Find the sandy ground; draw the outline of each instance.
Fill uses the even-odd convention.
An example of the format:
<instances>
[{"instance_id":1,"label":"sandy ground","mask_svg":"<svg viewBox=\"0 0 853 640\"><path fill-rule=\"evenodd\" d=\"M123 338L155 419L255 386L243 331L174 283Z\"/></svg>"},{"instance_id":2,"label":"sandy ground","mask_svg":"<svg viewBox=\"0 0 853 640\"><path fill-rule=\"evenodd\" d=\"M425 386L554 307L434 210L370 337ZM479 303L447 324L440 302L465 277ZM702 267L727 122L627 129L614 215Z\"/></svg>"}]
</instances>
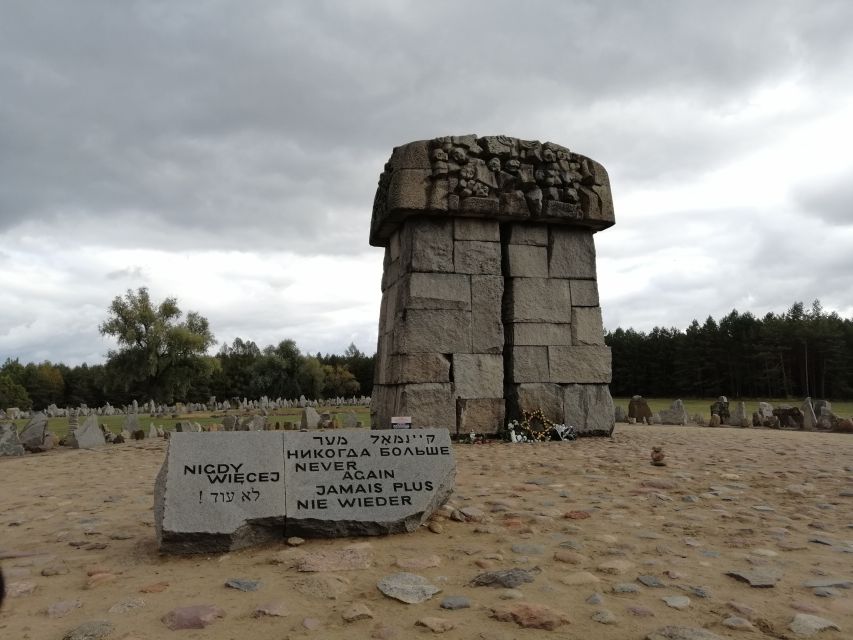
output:
<instances>
[{"instance_id":1,"label":"sandy ground","mask_svg":"<svg viewBox=\"0 0 853 640\"><path fill-rule=\"evenodd\" d=\"M485 514L480 522L442 519L439 534L424 528L413 534L371 539L310 540L300 546L270 545L218 556L168 557L157 554L151 506L154 478L164 458L164 441L123 444L92 451L74 450L0 460L0 558L9 583L22 594L8 600L0 614L0 639L57 639L87 620L109 620L115 628L108 638L150 640L161 638L411 638L437 635L415 621L428 616L443 618L455 626L442 637L498 639L546 637L588 639L638 639L665 625L703 627L724 638L795 638L788 626L795 614L805 612L831 620L842 629L819 632L821 640L853 638L853 589L836 588L821 598L802 583L823 576L853 579L853 436L839 434L660 426L618 425L613 438L585 439L573 443L457 445L458 476L451 506L480 508ZM401 570L395 563L439 564L415 571L443 590L425 603L409 605L384 597L375 586L379 578ZM365 542L373 560L369 568L329 573L300 573L293 565L300 557ZM528 629L492 618L492 609L516 605L522 601L546 605L571 620L554 630ZM172 608L195 604L215 604L226 614L203 630L170 631L160 620ZM467 585L481 571L539 566L535 580L512 591ZM755 588L726 575L727 570L780 570L781 578L773 588ZM223 586L231 577L262 581L259 591L247 593ZM346 623L341 615L358 602L367 606L374 617ZM471 608L447 611L439 606L445 596L467 596ZM274 601L287 616L254 618L255 607ZM730 615L752 619L753 631L733 630L722 624ZM71 600L81 604L62 617L49 617L47 607ZM651 446L664 445L668 467L649 465ZM685 595L690 603L684 611L668 607L663 597ZM656 577L664 586L648 588L636 580L642 574ZM614 585L634 583L635 593L613 593ZM127 610L113 606L129 601L144 605ZM586 603L597 592L601 604Z\"/></svg>"}]
</instances>

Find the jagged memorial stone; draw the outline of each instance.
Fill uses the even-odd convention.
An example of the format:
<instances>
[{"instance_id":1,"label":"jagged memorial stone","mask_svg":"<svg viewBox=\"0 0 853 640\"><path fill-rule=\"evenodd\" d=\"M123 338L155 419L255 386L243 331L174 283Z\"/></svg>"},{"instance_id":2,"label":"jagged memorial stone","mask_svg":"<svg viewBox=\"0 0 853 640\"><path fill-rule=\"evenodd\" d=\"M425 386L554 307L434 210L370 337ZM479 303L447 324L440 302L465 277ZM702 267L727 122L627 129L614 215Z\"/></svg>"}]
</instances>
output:
<instances>
[{"instance_id":1,"label":"jagged memorial stone","mask_svg":"<svg viewBox=\"0 0 853 640\"><path fill-rule=\"evenodd\" d=\"M89 416L84 422L82 426L77 428L69 437L70 443L74 448L85 449L89 449L107 444L104 435L99 426L95 416Z\"/></svg>"},{"instance_id":2,"label":"jagged memorial stone","mask_svg":"<svg viewBox=\"0 0 853 640\"><path fill-rule=\"evenodd\" d=\"M284 526L284 449L280 434L272 432L217 432L205 433L175 432L170 439L166 460L158 475L155 486L155 525L161 550L176 553L222 552L282 537Z\"/></svg>"},{"instance_id":3,"label":"jagged memorial stone","mask_svg":"<svg viewBox=\"0 0 853 640\"><path fill-rule=\"evenodd\" d=\"M447 498L453 489L455 465L447 429L418 429L404 434L373 432L358 429L327 432L224 432L172 434L167 455L155 484L155 525L161 551L172 553L222 552L295 535L311 537L330 537L398 533L416 530Z\"/></svg>"},{"instance_id":4,"label":"jagged memorial stone","mask_svg":"<svg viewBox=\"0 0 853 640\"><path fill-rule=\"evenodd\" d=\"M25 451L19 440L15 424L13 423L4 423L0 425L0 456L19 456L24 455Z\"/></svg>"},{"instance_id":5,"label":"jagged memorial stone","mask_svg":"<svg viewBox=\"0 0 853 640\"><path fill-rule=\"evenodd\" d=\"M19 435L19 441L28 451L35 452L39 452L45 450L45 443L48 436L48 420L44 413L38 412L33 415L27 424Z\"/></svg>"}]
</instances>

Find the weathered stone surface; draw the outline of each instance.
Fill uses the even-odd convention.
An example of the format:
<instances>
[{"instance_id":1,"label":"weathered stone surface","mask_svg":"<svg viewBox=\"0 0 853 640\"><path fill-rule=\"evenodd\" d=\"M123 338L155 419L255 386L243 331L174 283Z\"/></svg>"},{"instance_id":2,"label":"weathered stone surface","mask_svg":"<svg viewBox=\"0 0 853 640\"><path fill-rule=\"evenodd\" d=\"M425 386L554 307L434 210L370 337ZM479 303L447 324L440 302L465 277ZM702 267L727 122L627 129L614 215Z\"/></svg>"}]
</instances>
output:
<instances>
[{"instance_id":1,"label":"weathered stone surface","mask_svg":"<svg viewBox=\"0 0 853 640\"><path fill-rule=\"evenodd\" d=\"M508 373L509 382L518 383L532 383L549 381L548 347L542 346L513 346L507 347L510 366Z\"/></svg>"},{"instance_id":2,"label":"weathered stone surface","mask_svg":"<svg viewBox=\"0 0 853 640\"><path fill-rule=\"evenodd\" d=\"M63 640L101 640L108 637L112 633L114 626L111 622L104 620L96 620L86 622L71 630L63 636Z\"/></svg>"},{"instance_id":3,"label":"weathered stone surface","mask_svg":"<svg viewBox=\"0 0 853 640\"><path fill-rule=\"evenodd\" d=\"M502 302L504 290L504 282L502 276L485 276L471 275L472 312L472 353L482 353L499 354L503 352L504 342L504 329L502 319Z\"/></svg>"},{"instance_id":4,"label":"weathered stone surface","mask_svg":"<svg viewBox=\"0 0 853 640\"><path fill-rule=\"evenodd\" d=\"M601 384L572 384L564 387L564 418L567 425L575 426L579 434L586 435L610 435L615 427L615 413L612 399L607 385Z\"/></svg>"},{"instance_id":5,"label":"weathered stone surface","mask_svg":"<svg viewBox=\"0 0 853 640\"><path fill-rule=\"evenodd\" d=\"M258 590L261 586L261 581L235 578L230 578L225 582L225 586L229 588L245 592L253 592Z\"/></svg>"},{"instance_id":6,"label":"weathered stone surface","mask_svg":"<svg viewBox=\"0 0 853 640\"><path fill-rule=\"evenodd\" d=\"M510 277L548 278L548 256L547 247L531 245L510 244L505 247L504 255L505 265L504 274Z\"/></svg>"},{"instance_id":7,"label":"weathered stone surface","mask_svg":"<svg viewBox=\"0 0 853 640\"><path fill-rule=\"evenodd\" d=\"M553 346L548 348L548 358L550 374L550 381L554 383L602 383L609 384L611 380L611 357L610 348L605 346Z\"/></svg>"},{"instance_id":8,"label":"weathered stone surface","mask_svg":"<svg viewBox=\"0 0 853 640\"><path fill-rule=\"evenodd\" d=\"M738 570L728 570L726 574L740 581L747 582L751 587L762 588L767 588L774 587L781 578L783 573L779 570L771 567L761 566L757 566L750 569Z\"/></svg>"},{"instance_id":9,"label":"weathered stone surface","mask_svg":"<svg viewBox=\"0 0 853 640\"><path fill-rule=\"evenodd\" d=\"M501 246L499 242L465 241L457 240L454 244L454 269L458 274L501 275Z\"/></svg>"},{"instance_id":10,"label":"weathered stone surface","mask_svg":"<svg viewBox=\"0 0 853 640\"><path fill-rule=\"evenodd\" d=\"M572 345L604 345L604 331L600 307L581 307L573 306L571 314L571 323Z\"/></svg>"},{"instance_id":11,"label":"weathered stone surface","mask_svg":"<svg viewBox=\"0 0 853 640\"><path fill-rule=\"evenodd\" d=\"M513 245L526 245L548 247L548 226L543 224L522 224L518 223L509 225L507 236L507 243Z\"/></svg>"},{"instance_id":12,"label":"weathered stone surface","mask_svg":"<svg viewBox=\"0 0 853 640\"><path fill-rule=\"evenodd\" d=\"M423 140L402 145L394 148L391 157L388 162L388 168L397 169L425 169L430 167L430 157L429 141Z\"/></svg>"},{"instance_id":13,"label":"weathered stone surface","mask_svg":"<svg viewBox=\"0 0 853 640\"><path fill-rule=\"evenodd\" d=\"M689 420L689 416L683 405L682 401L679 399L674 401L669 409L660 410L661 423L669 425L685 425Z\"/></svg>"},{"instance_id":14,"label":"weathered stone surface","mask_svg":"<svg viewBox=\"0 0 853 640\"><path fill-rule=\"evenodd\" d=\"M492 617L500 621L511 621L524 628L541 629L551 631L569 622L568 616L545 605L525 602L518 602L492 609Z\"/></svg>"},{"instance_id":15,"label":"weathered stone surface","mask_svg":"<svg viewBox=\"0 0 853 640\"><path fill-rule=\"evenodd\" d=\"M457 413L457 433L463 434L467 433L492 434L499 432L504 424L506 415L505 400L501 398L476 398L472 399L456 399Z\"/></svg>"},{"instance_id":16,"label":"weathered stone surface","mask_svg":"<svg viewBox=\"0 0 853 640\"><path fill-rule=\"evenodd\" d=\"M300 427L303 429L316 429L320 424L320 414L312 407L304 407L301 413L300 422Z\"/></svg>"},{"instance_id":17,"label":"weathered stone surface","mask_svg":"<svg viewBox=\"0 0 853 640\"><path fill-rule=\"evenodd\" d=\"M426 210L429 205L429 193L432 183L430 171L426 169L400 169L392 174L390 183L387 192L387 201L389 210Z\"/></svg>"},{"instance_id":18,"label":"weathered stone surface","mask_svg":"<svg viewBox=\"0 0 853 640\"><path fill-rule=\"evenodd\" d=\"M170 630L194 629L201 629L206 627L217 619L225 616L225 611L215 605L206 604L202 605L193 605L174 609L165 615L161 620Z\"/></svg>"},{"instance_id":19,"label":"weathered stone surface","mask_svg":"<svg viewBox=\"0 0 853 640\"><path fill-rule=\"evenodd\" d=\"M541 409L547 418L556 423L564 423L564 391L559 385L548 383L525 383L512 386L508 399L508 418L518 418L524 411L531 412Z\"/></svg>"},{"instance_id":20,"label":"weathered stone surface","mask_svg":"<svg viewBox=\"0 0 853 640\"><path fill-rule=\"evenodd\" d=\"M0 424L0 456L19 456L24 455L25 451L23 446L20 442L18 436L16 426L12 422Z\"/></svg>"},{"instance_id":21,"label":"weathered stone surface","mask_svg":"<svg viewBox=\"0 0 853 640\"><path fill-rule=\"evenodd\" d=\"M498 221L470 218L454 218L454 239L457 240L500 242L500 227Z\"/></svg>"},{"instance_id":22,"label":"weathered stone surface","mask_svg":"<svg viewBox=\"0 0 853 640\"><path fill-rule=\"evenodd\" d=\"M567 323L571 321L571 298L569 281L550 278L511 278L506 281L507 294L505 298L504 315L504 322Z\"/></svg>"},{"instance_id":23,"label":"weathered stone surface","mask_svg":"<svg viewBox=\"0 0 853 640\"><path fill-rule=\"evenodd\" d=\"M470 581L471 586L478 586L501 587L509 589L515 588L523 584L533 582L540 571L539 569L533 569L529 570L518 568L513 569L492 571L479 574Z\"/></svg>"},{"instance_id":24,"label":"weathered stone surface","mask_svg":"<svg viewBox=\"0 0 853 640\"><path fill-rule=\"evenodd\" d=\"M384 595L408 604L417 604L425 601L441 591L422 576L405 572L399 572L385 577L378 581L377 587Z\"/></svg>"},{"instance_id":25,"label":"weathered stone surface","mask_svg":"<svg viewBox=\"0 0 853 640\"><path fill-rule=\"evenodd\" d=\"M802 404L800 408L803 416L803 429L809 431L817 430L817 420L814 409L812 405L811 398L807 397Z\"/></svg>"},{"instance_id":26,"label":"weathered stone surface","mask_svg":"<svg viewBox=\"0 0 853 640\"><path fill-rule=\"evenodd\" d=\"M674 596L666 596L662 598L665 604L670 607L675 609L682 610L687 609L690 605L690 599L686 596L676 595Z\"/></svg>"},{"instance_id":27,"label":"weathered stone surface","mask_svg":"<svg viewBox=\"0 0 853 640\"><path fill-rule=\"evenodd\" d=\"M507 343L511 345L522 346L569 346L573 345L572 336L572 325L567 323L558 324L552 323L513 323L507 325Z\"/></svg>"},{"instance_id":28,"label":"weathered stone surface","mask_svg":"<svg viewBox=\"0 0 853 640\"><path fill-rule=\"evenodd\" d=\"M592 280L571 280L570 285L572 303L573 307L594 307L599 306L599 299L597 283L594 279Z\"/></svg>"},{"instance_id":29,"label":"weathered stone surface","mask_svg":"<svg viewBox=\"0 0 853 640\"><path fill-rule=\"evenodd\" d=\"M412 427L435 427L452 429L455 425L455 404L452 394L452 385L440 383L424 383L420 384L412 384L401 387L397 415L404 415L413 417Z\"/></svg>"},{"instance_id":30,"label":"weathered stone surface","mask_svg":"<svg viewBox=\"0 0 853 640\"><path fill-rule=\"evenodd\" d=\"M356 622L361 620L372 619L375 617L372 611L364 603L356 603L342 613L342 617L346 622L351 623Z\"/></svg>"},{"instance_id":31,"label":"weathered stone surface","mask_svg":"<svg viewBox=\"0 0 853 640\"><path fill-rule=\"evenodd\" d=\"M444 309L471 310L471 300L470 277L461 273L422 273L416 272L403 276L399 285L400 297L397 303L397 309Z\"/></svg>"},{"instance_id":32,"label":"weathered stone surface","mask_svg":"<svg viewBox=\"0 0 853 640\"><path fill-rule=\"evenodd\" d=\"M789 625L789 629L797 635L807 637L814 635L819 632L828 629L832 629L840 631L840 627L832 621L818 616L802 613L797 613Z\"/></svg>"},{"instance_id":33,"label":"weathered stone surface","mask_svg":"<svg viewBox=\"0 0 853 640\"><path fill-rule=\"evenodd\" d=\"M45 414L37 411L30 419L27 424L18 436L20 442L28 451L40 450L44 442L47 431L47 418Z\"/></svg>"},{"instance_id":34,"label":"weathered stone surface","mask_svg":"<svg viewBox=\"0 0 853 640\"><path fill-rule=\"evenodd\" d=\"M96 416L90 415L78 429L74 432L73 443L74 448L87 449L105 445L106 443L103 433L98 425Z\"/></svg>"},{"instance_id":35,"label":"weathered stone surface","mask_svg":"<svg viewBox=\"0 0 853 640\"><path fill-rule=\"evenodd\" d=\"M503 136L476 137L475 135L445 137L411 143L396 148L379 179L371 223L370 242L375 246L385 245L400 224L424 213L435 215L457 212L477 217L484 216L499 220L528 220L533 216L557 224L571 225L603 230L614 223L612 199L607 173L599 163L553 143L520 140Z\"/></svg>"},{"instance_id":36,"label":"weathered stone surface","mask_svg":"<svg viewBox=\"0 0 853 640\"><path fill-rule=\"evenodd\" d=\"M442 609L454 610L470 608L471 604L470 599L464 596L445 596L440 605Z\"/></svg>"},{"instance_id":37,"label":"weathered stone surface","mask_svg":"<svg viewBox=\"0 0 853 640\"><path fill-rule=\"evenodd\" d=\"M472 312L459 310L436 310L414 309L407 311L405 318L398 323L395 334L394 349L396 353L408 354L413 353L470 353L472 344Z\"/></svg>"},{"instance_id":38,"label":"weathered stone surface","mask_svg":"<svg viewBox=\"0 0 853 640\"><path fill-rule=\"evenodd\" d=\"M633 419L642 423L646 422L651 424L652 412L645 399L640 396L635 396L629 401L628 410L628 418Z\"/></svg>"},{"instance_id":39,"label":"weathered stone surface","mask_svg":"<svg viewBox=\"0 0 853 640\"><path fill-rule=\"evenodd\" d=\"M384 384L419 383L436 382L449 382L451 361L444 355L439 353L417 353L413 354L389 356L389 365L386 373L379 376L378 382Z\"/></svg>"},{"instance_id":40,"label":"weathered stone surface","mask_svg":"<svg viewBox=\"0 0 853 640\"><path fill-rule=\"evenodd\" d=\"M809 580L803 583L803 586L809 588L828 588L833 587L838 588L849 589L853 588L853 579L849 578L831 577L822 577Z\"/></svg>"},{"instance_id":41,"label":"weathered stone surface","mask_svg":"<svg viewBox=\"0 0 853 640\"><path fill-rule=\"evenodd\" d=\"M370 410L371 418L371 429L391 429L391 418L395 416L401 415L400 408L403 385L385 385L375 384L371 396Z\"/></svg>"},{"instance_id":42,"label":"weathered stone surface","mask_svg":"<svg viewBox=\"0 0 853 640\"><path fill-rule=\"evenodd\" d=\"M426 272L453 272L453 219L448 220L425 218L418 218L407 222L400 235L400 267L407 272L417 271Z\"/></svg>"},{"instance_id":43,"label":"weathered stone surface","mask_svg":"<svg viewBox=\"0 0 853 640\"><path fill-rule=\"evenodd\" d=\"M155 525L161 550L173 553L219 552L244 547L267 540L280 539L284 532L285 499L283 434L279 432L215 432L206 434L172 433L166 459L155 484Z\"/></svg>"},{"instance_id":44,"label":"weathered stone surface","mask_svg":"<svg viewBox=\"0 0 853 640\"><path fill-rule=\"evenodd\" d=\"M287 532L305 537L329 537L388 534L415 530L446 500L453 488L455 469L448 430L444 429L414 429L397 431L336 431L320 438L311 433L283 432L286 449L285 483L286 493Z\"/></svg>"},{"instance_id":45,"label":"weathered stone surface","mask_svg":"<svg viewBox=\"0 0 853 640\"><path fill-rule=\"evenodd\" d=\"M455 353L453 357L453 372L454 376L453 397L466 399L483 398L501 398L503 394L503 357L499 355L475 354L467 354Z\"/></svg>"},{"instance_id":46,"label":"weathered stone surface","mask_svg":"<svg viewBox=\"0 0 853 640\"><path fill-rule=\"evenodd\" d=\"M549 274L551 278L593 279L596 277L595 250L593 236L588 231L552 226L549 230Z\"/></svg>"}]
</instances>

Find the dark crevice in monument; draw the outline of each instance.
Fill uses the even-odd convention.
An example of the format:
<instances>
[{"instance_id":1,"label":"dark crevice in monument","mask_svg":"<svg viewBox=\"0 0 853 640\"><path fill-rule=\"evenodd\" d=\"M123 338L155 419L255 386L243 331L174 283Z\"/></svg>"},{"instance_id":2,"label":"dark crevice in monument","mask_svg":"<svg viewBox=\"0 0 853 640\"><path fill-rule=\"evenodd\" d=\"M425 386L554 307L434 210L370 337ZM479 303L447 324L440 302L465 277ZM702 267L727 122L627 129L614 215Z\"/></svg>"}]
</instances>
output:
<instances>
[{"instance_id":1,"label":"dark crevice in monument","mask_svg":"<svg viewBox=\"0 0 853 640\"><path fill-rule=\"evenodd\" d=\"M449 368L448 373L449 382L452 383L454 382L454 371L452 354L443 354L443 357L447 360Z\"/></svg>"},{"instance_id":2,"label":"dark crevice in monument","mask_svg":"<svg viewBox=\"0 0 853 640\"><path fill-rule=\"evenodd\" d=\"M511 281L509 277L510 268L507 248L509 244L510 224L504 223L499 225L501 250L501 273L504 283L501 305L501 321L504 327L503 372L505 411L506 420L517 418L518 413L512 400L513 385L511 383L511 350L509 346L512 342L512 328L507 322L511 305Z\"/></svg>"}]
</instances>

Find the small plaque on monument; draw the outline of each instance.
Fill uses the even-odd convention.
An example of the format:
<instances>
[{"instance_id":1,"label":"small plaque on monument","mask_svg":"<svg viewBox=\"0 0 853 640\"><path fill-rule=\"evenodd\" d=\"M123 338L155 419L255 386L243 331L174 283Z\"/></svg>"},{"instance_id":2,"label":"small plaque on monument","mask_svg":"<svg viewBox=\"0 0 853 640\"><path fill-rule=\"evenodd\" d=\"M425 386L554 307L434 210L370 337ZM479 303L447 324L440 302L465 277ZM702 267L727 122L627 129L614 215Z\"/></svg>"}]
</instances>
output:
<instances>
[{"instance_id":1,"label":"small plaque on monument","mask_svg":"<svg viewBox=\"0 0 853 640\"><path fill-rule=\"evenodd\" d=\"M412 420L411 416L399 417L391 417L391 425L393 429L411 429Z\"/></svg>"}]
</instances>

